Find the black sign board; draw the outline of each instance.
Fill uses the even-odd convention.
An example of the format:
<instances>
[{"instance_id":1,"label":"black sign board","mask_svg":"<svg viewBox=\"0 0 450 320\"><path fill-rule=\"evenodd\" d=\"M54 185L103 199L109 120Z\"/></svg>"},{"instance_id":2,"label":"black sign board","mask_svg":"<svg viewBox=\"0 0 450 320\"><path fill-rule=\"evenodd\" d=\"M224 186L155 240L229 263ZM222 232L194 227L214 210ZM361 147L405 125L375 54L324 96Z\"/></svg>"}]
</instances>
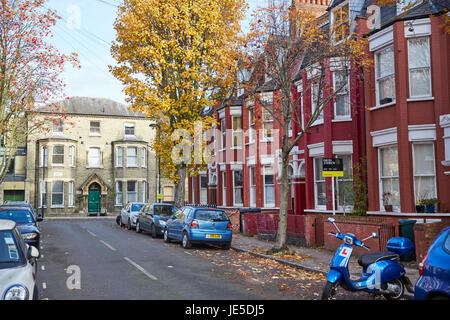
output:
<instances>
[{"instance_id":1,"label":"black sign board","mask_svg":"<svg viewBox=\"0 0 450 320\"><path fill-rule=\"evenodd\" d=\"M342 177L343 175L343 160L340 158L324 158L322 159L323 169L323 176L326 177Z\"/></svg>"}]
</instances>

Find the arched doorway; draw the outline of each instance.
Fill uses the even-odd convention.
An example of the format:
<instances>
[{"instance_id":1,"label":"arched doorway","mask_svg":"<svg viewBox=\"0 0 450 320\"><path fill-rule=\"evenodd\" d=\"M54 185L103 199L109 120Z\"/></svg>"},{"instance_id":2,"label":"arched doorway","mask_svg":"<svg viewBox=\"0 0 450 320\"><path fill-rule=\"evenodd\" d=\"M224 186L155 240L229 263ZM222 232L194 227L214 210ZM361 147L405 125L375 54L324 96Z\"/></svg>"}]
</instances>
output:
<instances>
[{"instance_id":1,"label":"arched doorway","mask_svg":"<svg viewBox=\"0 0 450 320\"><path fill-rule=\"evenodd\" d=\"M101 209L101 189L100 185L96 182L94 182L89 186L88 191L88 214L99 213L100 213Z\"/></svg>"}]
</instances>

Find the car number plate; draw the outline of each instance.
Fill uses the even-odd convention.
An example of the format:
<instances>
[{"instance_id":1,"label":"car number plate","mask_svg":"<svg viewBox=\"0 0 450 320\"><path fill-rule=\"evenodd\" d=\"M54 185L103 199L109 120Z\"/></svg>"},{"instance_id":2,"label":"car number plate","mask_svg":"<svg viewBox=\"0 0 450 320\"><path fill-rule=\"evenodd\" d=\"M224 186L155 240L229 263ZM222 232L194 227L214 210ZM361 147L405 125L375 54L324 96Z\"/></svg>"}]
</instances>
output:
<instances>
[{"instance_id":1,"label":"car number plate","mask_svg":"<svg viewBox=\"0 0 450 320\"><path fill-rule=\"evenodd\" d=\"M217 234L206 234L206 238L210 238L219 239L221 238L221 235Z\"/></svg>"}]
</instances>

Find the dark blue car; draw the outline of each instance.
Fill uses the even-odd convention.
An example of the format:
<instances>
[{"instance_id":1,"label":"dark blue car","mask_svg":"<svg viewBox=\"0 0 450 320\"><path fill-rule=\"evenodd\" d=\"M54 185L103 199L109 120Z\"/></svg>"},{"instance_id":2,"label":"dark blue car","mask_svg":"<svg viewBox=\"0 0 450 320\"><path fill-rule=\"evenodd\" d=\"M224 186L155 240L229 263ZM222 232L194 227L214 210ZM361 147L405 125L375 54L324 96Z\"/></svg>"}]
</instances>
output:
<instances>
[{"instance_id":1,"label":"dark blue car","mask_svg":"<svg viewBox=\"0 0 450 320\"><path fill-rule=\"evenodd\" d=\"M421 275L415 286L415 299L420 300L431 299L450 300L450 226L443 229L430 247L427 254L421 263L419 273Z\"/></svg>"},{"instance_id":2,"label":"dark blue car","mask_svg":"<svg viewBox=\"0 0 450 320\"><path fill-rule=\"evenodd\" d=\"M163 231L167 221L180 209L173 204L159 203L149 203L142 207L138 215L136 226L136 232L140 233L141 231L151 232L152 237L155 238L163 235Z\"/></svg>"},{"instance_id":3,"label":"dark blue car","mask_svg":"<svg viewBox=\"0 0 450 320\"><path fill-rule=\"evenodd\" d=\"M37 222L42 221L42 218L40 217L35 218L34 214L28 208L24 207L12 207L0 206L0 219L12 220L16 223L17 227L26 243L29 245L32 245L38 249L40 244L40 232L38 228Z\"/></svg>"},{"instance_id":4,"label":"dark blue car","mask_svg":"<svg viewBox=\"0 0 450 320\"><path fill-rule=\"evenodd\" d=\"M232 235L232 225L228 217L224 211L216 208L185 206L168 220L164 229L164 241L169 242L173 240L181 241L181 244L185 249L190 248L193 243L207 243L220 245L227 250L231 247Z\"/></svg>"}]
</instances>

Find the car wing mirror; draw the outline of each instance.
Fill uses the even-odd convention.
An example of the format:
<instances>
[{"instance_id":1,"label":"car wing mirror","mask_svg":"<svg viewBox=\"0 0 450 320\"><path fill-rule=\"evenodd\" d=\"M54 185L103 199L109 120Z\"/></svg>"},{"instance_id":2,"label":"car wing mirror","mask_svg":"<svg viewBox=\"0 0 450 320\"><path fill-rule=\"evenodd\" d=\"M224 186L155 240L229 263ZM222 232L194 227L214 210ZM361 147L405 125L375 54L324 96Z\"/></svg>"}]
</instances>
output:
<instances>
[{"instance_id":1,"label":"car wing mirror","mask_svg":"<svg viewBox=\"0 0 450 320\"><path fill-rule=\"evenodd\" d=\"M29 259L34 258L38 258L39 256L39 252L37 248L33 246L29 246L28 248L27 257Z\"/></svg>"},{"instance_id":2,"label":"car wing mirror","mask_svg":"<svg viewBox=\"0 0 450 320\"><path fill-rule=\"evenodd\" d=\"M43 220L44 219L40 216L39 215L36 219L36 222L42 222Z\"/></svg>"}]
</instances>

